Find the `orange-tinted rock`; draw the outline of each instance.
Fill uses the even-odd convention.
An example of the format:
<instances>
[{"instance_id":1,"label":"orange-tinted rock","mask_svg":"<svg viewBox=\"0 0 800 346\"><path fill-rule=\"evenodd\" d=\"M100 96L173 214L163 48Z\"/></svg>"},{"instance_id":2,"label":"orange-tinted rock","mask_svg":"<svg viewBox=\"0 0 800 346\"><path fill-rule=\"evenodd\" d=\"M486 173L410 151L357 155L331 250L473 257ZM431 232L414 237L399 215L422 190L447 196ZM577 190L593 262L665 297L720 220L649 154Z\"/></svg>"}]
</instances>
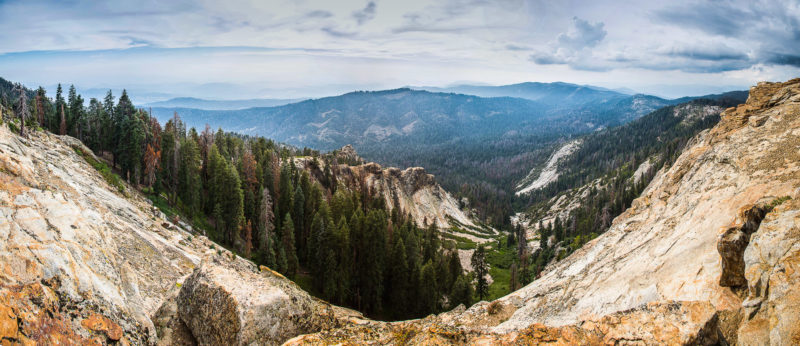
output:
<instances>
[{"instance_id":1,"label":"orange-tinted rock","mask_svg":"<svg viewBox=\"0 0 800 346\"><path fill-rule=\"evenodd\" d=\"M88 341L73 331L69 316L61 311L57 302L54 301L56 295L49 288L38 283L28 285L0 286L0 339L4 344L39 345L62 345L81 344Z\"/></svg>"},{"instance_id":2,"label":"orange-tinted rock","mask_svg":"<svg viewBox=\"0 0 800 346\"><path fill-rule=\"evenodd\" d=\"M16 338L18 333L17 318L13 311L9 306L4 304L5 303L0 302L0 339L7 338Z\"/></svg>"},{"instance_id":3,"label":"orange-tinted rock","mask_svg":"<svg viewBox=\"0 0 800 346\"><path fill-rule=\"evenodd\" d=\"M103 333L110 339L116 341L121 339L123 335L123 331L121 327L104 316L96 313L93 313L81 322L81 325L85 328L95 332Z\"/></svg>"}]
</instances>

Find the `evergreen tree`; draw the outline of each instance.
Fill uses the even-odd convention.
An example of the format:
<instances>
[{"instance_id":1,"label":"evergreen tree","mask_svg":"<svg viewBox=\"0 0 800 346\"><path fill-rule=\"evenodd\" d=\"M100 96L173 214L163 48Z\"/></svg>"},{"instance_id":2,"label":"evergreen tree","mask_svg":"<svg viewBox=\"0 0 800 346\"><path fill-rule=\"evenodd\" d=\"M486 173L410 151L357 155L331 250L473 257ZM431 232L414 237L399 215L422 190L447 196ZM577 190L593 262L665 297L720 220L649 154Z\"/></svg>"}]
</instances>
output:
<instances>
[{"instance_id":1,"label":"evergreen tree","mask_svg":"<svg viewBox=\"0 0 800 346\"><path fill-rule=\"evenodd\" d=\"M477 279L475 290L480 300L483 300L484 297L488 295L488 282L486 278L489 268L486 259L486 251L484 246L480 243L471 258L471 263Z\"/></svg>"},{"instance_id":2,"label":"evergreen tree","mask_svg":"<svg viewBox=\"0 0 800 346\"><path fill-rule=\"evenodd\" d=\"M429 312L438 312L438 304L439 296L437 286L436 270L432 262L428 261L422 268L420 280L422 294L419 298L424 311Z\"/></svg>"},{"instance_id":3,"label":"evergreen tree","mask_svg":"<svg viewBox=\"0 0 800 346\"><path fill-rule=\"evenodd\" d=\"M349 284L352 275L351 270L352 267L350 253L350 233L349 226L345 218L342 216L336 229L335 238L335 245L338 251L336 251L336 263L335 270L332 276L337 285L336 290L336 297L335 301L339 303L344 303L349 296Z\"/></svg>"},{"instance_id":4,"label":"evergreen tree","mask_svg":"<svg viewBox=\"0 0 800 346\"><path fill-rule=\"evenodd\" d=\"M114 109L115 111L114 102L114 98L111 90L108 90L103 101L102 132L102 137L99 141L102 143L101 150L106 150L113 149L115 144L115 126Z\"/></svg>"},{"instance_id":5,"label":"evergreen tree","mask_svg":"<svg viewBox=\"0 0 800 346\"><path fill-rule=\"evenodd\" d=\"M296 243L295 246L301 258L305 251L305 239L302 239L302 231L304 228L305 214L304 210L305 206L305 197L301 186L298 186L293 195L294 196L292 213L294 221L295 234L300 235L295 238Z\"/></svg>"},{"instance_id":6,"label":"evergreen tree","mask_svg":"<svg viewBox=\"0 0 800 346\"><path fill-rule=\"evenodd\" d=\"M225 194L218 194L222 204L226 228L226 242L231 245L240 244L239 233L243 215L243 194L238 174L233 165L223 161L222 183L220 187ZM287 256L291 255L287 252Z\"/></svg>"},{"instance_id":7,"label":"evergreen tree","mask_svg":"<svg viewBox=\"0 0 800 346\"><path fill-rule=\"evenodd\" d=\"M459 304L464 304L466 308L472 305L473 288L469 276L465 275L459 275L454 284L450 295L451 307L455 307Z\"/></svg>"},{"instance_id":8,"label":"evergreen tree","mask_svg":"<svg viewBox=\"0 0 800 346\"><path fill-rule=\"evenodd\" d=\"M59 115L57 120L52 123L51 131L60 135L66 134L66 121L65 117L64 110L65 101L63 97L63 90L60 82L57 87L55 103L56 112ZM63 133L62 134L61 125L63 121L64 125Z\"/></svg>"},{"instance_id":9,"label":"evergreen tree","mask_svg":"<svg viewBox=\"0 0 800 346\"><path fill-rule=\"evenodd\" d=\"M459 276L463 275L463 268L457 250L449 251L448 259L448 263L450 276L450 281L445 285L448 289L452 287Z\"/></svg>"},{"instance_id":10,"label":"evergreen tree","mask_svg":"<svg viewBox=\"0 0 800 346\"><path fill-rule=\"evenodd\" d=\"M183 206L189 215L196 215L201 209L201 197L202 185L200 173L201 169L201 162L199 150L195 141L190 138L182 140L180 147L180 158L178 194Z\"/></svg>"},{"instance_id":11,"label":"evergreen tree","mask_svg":"<svg viewBox=\"0 0 800 346\"><path fill-rule=\"evenodd\" d=\"M123 137L121 143L120 159L123 177L128 179L128 181L134 184L139 184L139 172L141 172L141 165L143 154L142 146L144 141L145 136L142 121L137 115L128 116L126 123L123 128Z\"/></svg>"},{"instance_id":12,"label":"evergreen tree","mask_svg":"<svg viewBox=\"0 0 800 346\"><path fill-rule=\"evenodd\" d=\"M295 250L294 229L292 218L290 213L287 213L282 224L282 238L281 240L286 260L286 268L284 274L289 277L294 277L297 272L299 265L297 255Z\"/></svg>"},{"instance_id":13,"label":"evergreen tree","mask_svg":"<svg viewBox=\"0 0 800 346\"><path fill-rule=\"evenodd\" d=\"M401 318L407 316L408 312L407 306L408 302L408 291L409 271L406 253L406 249L402 237L399 236L394 238L394 243L388 260L390 264L386 267L389 271L389 285L387 290L391 309L395 316Z\"/></svg>"}]
</instances>

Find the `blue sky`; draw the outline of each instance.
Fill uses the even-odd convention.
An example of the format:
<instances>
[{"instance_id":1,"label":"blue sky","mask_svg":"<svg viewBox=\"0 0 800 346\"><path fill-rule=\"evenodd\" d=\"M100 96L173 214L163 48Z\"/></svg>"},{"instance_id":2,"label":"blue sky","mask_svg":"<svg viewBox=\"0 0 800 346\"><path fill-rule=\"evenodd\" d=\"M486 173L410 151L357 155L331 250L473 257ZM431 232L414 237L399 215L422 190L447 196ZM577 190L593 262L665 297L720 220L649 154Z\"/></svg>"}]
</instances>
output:
<instances>
[{"instance_id":1,"label":"blue sky","mask_svg":"<svg viewBox=\"0 0 800 346\"><path fill-rule=\"evenodd\" d=\"M561 81L615 88L626 87L642 92L674 97L745 88L761 80L783 80L800 76L800 1L558 1L490 0L392 1L387 0L331 1L81 1L0 0L0 77L51 88L57 83L73 83L88 94L109 88L129 88L135 100L148 101L175 96L194 96L219 99L269 97L281 98L330 95L357 89L379 89L406 86L444 86L462 83L501 85L526 81Z\"/></svg>"}]
</instances>

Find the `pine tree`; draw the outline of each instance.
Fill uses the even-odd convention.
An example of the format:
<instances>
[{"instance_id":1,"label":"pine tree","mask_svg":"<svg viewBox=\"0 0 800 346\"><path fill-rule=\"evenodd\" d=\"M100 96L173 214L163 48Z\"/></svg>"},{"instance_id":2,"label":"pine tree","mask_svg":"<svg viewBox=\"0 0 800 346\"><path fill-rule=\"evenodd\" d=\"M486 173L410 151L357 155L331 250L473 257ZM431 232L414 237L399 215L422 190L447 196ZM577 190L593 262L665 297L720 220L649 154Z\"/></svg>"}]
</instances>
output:
<instances>
[{"instance_id":1,"label":"pine tree","mask_svg":"<svg viewBox=\"0 0 800 346\"><path fill-rule=\"evenodd\" d=\"M342 217L336 230L335 237L335 245L337 249L336 253L337 263L335 271L335 282L337 283L336 296L336 302L343 303L349 296L349 284L351 280L351 274L352 260L350 254L350 233L349 226L345 217Z\"/></svg>"},{"instance_id":2,"label":"pine tree","mask_svg":"<svg viewBox=\"0 0 800 346\"><path fill-rule=\"evenodd\" d=\"M16 87L18 93L17 110L17 116L20 120L20 136L25 137L27 136L25 126L26 121L29 115L27 94L25 88L21 84L17 84Z\"/></svg>"},{"instance_id":3,"label":"pine tree","mask_svg":"<svg viewBox=\"0 0 800 346\"><path fill-rule=\"evenodd\" d=\"M274 229L274 216L272 208L272 199L269 190L265 187L262 191L261 203L259 217L259 223L258 227L259 233L258 235L259 245L260 250L271 250L267 243ZM274 253L273 251L272 257L274 257Z\"/></svg>"},{"instance_id":4,"label":"pine tree","mask_svg":"<svg viewBox=\"0 0 800 346\"><path fill-rule=\"evenodd\" d=\"M200 174L201 168L201 163L200 154L196 142L190 138L183 140L180 146L180 158L178 194L183 206L189 215L194 215L201 211L201 200L202 182Z\"/></svg>"},{"instance_id":5,"label":"pine tree","mask_svg":"<svg viewBox=\"0 0 800 346\"><path fill-rule=\"evenodd\" d=\"M402 237L395 237L394 243L392 249L389 259L390 264L386 267L389 271L389 285L388 289L389 301L392 312L399 318L407 316L408 312L407 306L408 292L409 270L407 261L406 250Z\"/></svg>"},{"instance_id":6,"label":"pine tree","mask_svg":"<svg viewBox=\"0 0 800 346\"><path fill-rule=\"evenodd\" d=\"M103 130L102 129L103 137L101 140L103 150L113 149L115 144L115 139L114 106L114 98L111 90L108 91L103 101Z\"/></svg>"},{"instance_id":7,"label":"pine tree","mask_svg":"<svg viewBox=\"0 0 800 346\"><path fill-rule=\"evenodd\" d=\"M460 275L456 280L453 286L450 296L451 308L453 308L459 304L464 304L467 308L471 306L472 302L473 290L472 285L470 282L469 276L465 275Z\"/></svg>"},{"instance_id":8,"label":"pine tree","mask_svg":"<svg viewBox=\"0 0 800 346\"><path fill-rule=\"evenodd\" d=\"M45 117L45 111L44 104L46 97L46 92L44 88L40 86L37 90L36 94L35 103L37 121L40 127L46 128Z\"/></svg>"},{"instance_id":9,"label":"pine tree","mask_svg":"<svg viewBox=\"0 0 800 346\"><path fill-rule=\"evenodd\" d=\"M510 275L509 288L511 292L515 291L520 288L519 287L518 271L518 267L516 262L515 262L511 264L510 271Z\"/></svg>"},{"instance_id":10,"label":"pine tree","mask_svg":"<svg viewBox=\"0 0 800 346\"><path fill-rule=\"evenodd\" d=\"M123 135L121 143L120 160L122 168L122 173L123 177L133 184L138 184L140 168L143 155L142 148L145 136L142 121L136 114L128 117L123 129Z\"/></svg>"},{"instance_id":11,"label":"pine tree","mask_svg":"<svg viewBox=\"0 0 800 346\"><path fill-rule=\"evenodd\" d=\"M420 280L422 294L419 298L421 301L424 313L434 313L438 311L438 304L439 296L437 286L437 281L436 270L432 262L428 261L422 268Z\"/></svg>"},{"instance_id":12,"label":"pine tree","mask_svg":"<svg viewBox=\"0 0 800 346\"><path fill-rule=\"evenodd\" d=\"M60 82L57 87L55 102L56 111L59 116L59 118L51 124L51 131L59 133L59 135L64 135L66 130L66 121L64 113L64 106L65 102L63 96L63 90ZM63 134L61 128L63 126Z\"/></svg>"},{"instance_id":13,"label":"pine tree","mask_svg":"<svg viewBox=\"0 0 800 346\"><path fill-rule=\"evenodd\" d=\"M489 269L486 260L486 254L485 247L480 243L471 258L471 263L477 279L475 290L480 300L481 300L488 295L488 282L486 278Z\"/></svg>"},{"instance_id":14,"label":"pine tree","mask_svg":"<svg viewBox=\"0 0 800 346\"><path fill-rule=\"evenodd\" d=\"M451 289L458 277L463 274L463 268L457 250L454 250L449 252L448 258L448 262L450 277L450 281L448 282L446 288Z\"/></svg>"},{"instance_id":15,"label":"pine tree","mask_svg":"<svg viewBox=\"0 0 800 346\"><path fill-rule=\"evenodd\" d=\"M253 247L252 226L252 222L248 219L243 229L243 253L245 257L250 258Z\"/></svg>"},{"instance_id":16,"label":"pine tree","mask_svg":"<svg viewBox=\"0 0 800 346\"><path fill-rule=\"evenodd\" d=\"M384 262L386 251L386 216L382 210L371 210L367 215L365 219L362 231L362 236L363 242L362 247L358 254L359 263L357 264L359 277L358 281L362 307L365 311L378 312L381 308L381 304L383 291L384 273Z\"/></svg>"},{"instance_id":17,"label":"pine tree","mask_svg":"<svg viewBox=\"0 0 800 346\"><path fill-rule=\"evenodd\" d=\"M238 236L243 216L243 194L240 181L236 170L233 165L223 161L221 190L217 197L220 198L222 204L226 227L226 231L225 235L227 243L233 245L239 243L240 240ZM291 255L287 253L287 256Z\"/></svg>"},{"instance_id":18,"label":"pine tree","mask_svg":"<svg viewBox=\"0 0 800 346\"><path fill-rule=\"evenodd\" d=\"M286 268L285 275L291 277L295 276L299 266L298 260L295 248L294 231L294 227L291 215L290 213L286 213L282 226L282 238L281 240L286 260Z\"/></svg>"},{"instance_id":19,"label":"pine tree","mask_svg":"<svg viewBox=\"0 0 800 346\"><path fill-rule=\"evenodd\" d=\"M64 104L62 103L61 102L60 111L59 135L66 135L67 128L64 108Z\"/></svg>"},{"instance_id":20,"label":"pine tree","mask_svg":"<svg viewBox=\"0 0 800 346\"><path fill-rule=\"evenodd\" d=\"M122 155L129 147L130 143L126 143L126 135L131 130L127 127L129 124L130 118L134 116L135 109L132 104L125 90L123 90L122 94L118 101L117 107L114 111L114 115L113 122L115 127L114 136L116 141L112 152L113 156L113 164L115 167L118 162L122 163L118 157Z\"/></svg>"},{"instance_id":21,"label":"pine tree","mask_svg":"<svg viewBox=\"0 0 800 346\"><path fill-rule=\"evenodd\" d=\"M304 192L300 186L298 186L293 195L294 196L292 213L294 221L294 226L295 232L298 236L294 238L296 242L295 246L298 252L302 256L305 252L305 239L301 235L304 228L304 222L305 214L304 210L305 206Z\"/></svg>"}]
</instances>

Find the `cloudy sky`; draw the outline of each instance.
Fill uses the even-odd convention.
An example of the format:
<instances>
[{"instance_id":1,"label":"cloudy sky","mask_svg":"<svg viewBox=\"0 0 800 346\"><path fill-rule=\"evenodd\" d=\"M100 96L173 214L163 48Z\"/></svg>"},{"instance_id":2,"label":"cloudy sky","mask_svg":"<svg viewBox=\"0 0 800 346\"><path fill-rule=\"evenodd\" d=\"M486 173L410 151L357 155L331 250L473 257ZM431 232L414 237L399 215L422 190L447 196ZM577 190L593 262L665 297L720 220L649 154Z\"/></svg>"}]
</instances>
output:
<instances>
[{"instance_id":1,"label":"cloudy sky","mask_svg":"<svg viewBox=\"0 0 800 346\"><path fill-rule=\"evenodd\" d=\"M783 80L800 76L800 1L648 1L400 0L313 1L309 0L81 1L0 0L0 76L32 86L73 83L86 93L126 87L142 102L179 95L223 99L228 98L324 96L356 89L379 89L406 86L443 86L466 83L499 85L529 81L562 81L633 90L673 97L745 88L761 80Z\"/></svg>"}]
</instances>

